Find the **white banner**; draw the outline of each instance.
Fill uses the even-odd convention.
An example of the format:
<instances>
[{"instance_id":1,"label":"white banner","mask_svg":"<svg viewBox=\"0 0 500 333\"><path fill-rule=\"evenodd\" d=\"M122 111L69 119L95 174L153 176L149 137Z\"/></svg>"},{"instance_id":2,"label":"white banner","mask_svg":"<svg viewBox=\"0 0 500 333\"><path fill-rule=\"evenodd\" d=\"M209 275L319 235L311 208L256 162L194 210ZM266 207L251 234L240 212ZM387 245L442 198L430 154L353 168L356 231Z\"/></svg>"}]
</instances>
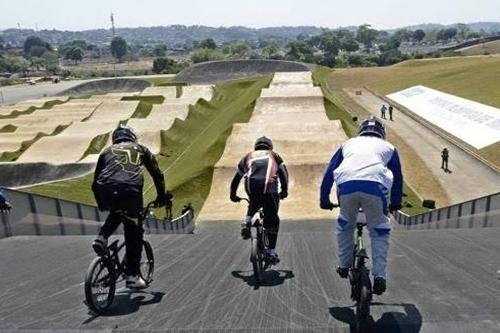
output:
<instances>
[{"instance_id":1,"label":"white banner","mask_svg":"<svg viewBox=\"0 0 500 333\"><path fill-rule=\"evenodd\" d=\"M476 148L480 149L500 141L500 109L496 108L422 86L415 86L386 96L404 106L416 114L456 137Z\"/></svg>"}]
</instances>

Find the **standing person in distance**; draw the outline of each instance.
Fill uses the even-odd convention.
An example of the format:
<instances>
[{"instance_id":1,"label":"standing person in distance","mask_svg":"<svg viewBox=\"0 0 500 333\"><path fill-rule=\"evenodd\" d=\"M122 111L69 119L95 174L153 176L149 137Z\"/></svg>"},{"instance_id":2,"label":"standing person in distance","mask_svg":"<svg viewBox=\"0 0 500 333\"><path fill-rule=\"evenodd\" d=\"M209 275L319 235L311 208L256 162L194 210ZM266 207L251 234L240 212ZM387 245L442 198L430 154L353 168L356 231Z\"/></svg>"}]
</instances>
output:
<instances>
[{"instance_id":1,"label":"standing person in distance","mask_svg":"<svg viewBox=\"0 0 500 333\"><path fill-rule=\"evenodd\" d=\"M441 155L442 161L441 168L444 169L445 172L448 172L448 166L449 152L447 148L446 147L442 150Z\"/></svg>"},{"instance_id":2,"label":"standing person in distance","mask_svg":"<svg viewBox=\"0 0 500 333\"><path fill-rule=\"evenodd\" d=\"M389 107L388 109L390 120L393 121L393 106L390 104L389 103Z\"/></svg>"},{"instance_id":3,"label":"standing person in distance","mask_svg":"<svg viewBox=\"0 0 500 333\"><path fill-rule=\"evenodd\" d=\"M383 119L386 119L386 112L387 108L385 104L383 104L380 110L381 114L381 118Z\"/></svg>"},{"instance_id":4,"label":"standing person in distance","mask_svg":"<svg viewBox=\"0 0 500 333\"><path fill-rule=\"evenodd\" d=\"M97 237L91 245L98 255L104 255L107 250L107 241L121 223L123 223L126 248L126 258L127 264L125 270L127 287L137 289L147 288L147 284L140 275L140 263L143 239L143 232L141 214L143 207L143 199L144 169L146 168L152 177L157 191L156 205L161 206L166 203L167 195L165 191L165 184L164 177L153 154L144 146L137 142L137 136L131 128L120 124L112 134L112 145L104 150L100 155L96 166L92 188L97 203L100 210L109 211L109 214Z\"/></svg>"},{"instance_id":5,"label":"standing person in distance","mask_svg":"<svg viewBox=\"0 0 500 333\"><path fill-rule=\"evenodd\" d=\"M320 208L325 209L333 209L334 205L330 202L330 194L334 181L337 185L337 193L340 210L336 231L337 237L339 264L336 272L343 278L347 278L352 260L354 245L354 234L359 208L363 209L372 244L373 267L372 272L374 278L373 292L378 295L386 291L386 269L391 227L388 214L401 208L403 189L403 178L398 153L395 147L385 140L385 129L383 123L375 117L371 116L360 124L358 132L358 136L350 139L343 143L333 156L325 172L321 186L320 199Z\"/></svg>"},{"instance_id":6,"label":"standing person in distance","mask_svg":"<svg viewBox=\"0 0 500 333\"><path fill-rule=\"evenodd\" d=\"M240 182L241 178L245 178L245 190L250 200L250 204L245 219L242 224L241 234L244 240L250 238L251 233L250 228L253 215L261 208L263 208L264 216L264 225L269 241L269 251L268 255L274 263L279 263L279 257L276 248L280 219L278 213L280 199L285 199L288 195L288 172L282 159L277 153L273 151L273 143L269 138L265 137L258 138L254 145L254 151L250 152L243 157L237 166L237 170L231 183L230 200L234 202L238 202L242 199L237 196L237 189ZM278 194L278 178L281 186L281 190Z\"/></svg>"}]
</instances>

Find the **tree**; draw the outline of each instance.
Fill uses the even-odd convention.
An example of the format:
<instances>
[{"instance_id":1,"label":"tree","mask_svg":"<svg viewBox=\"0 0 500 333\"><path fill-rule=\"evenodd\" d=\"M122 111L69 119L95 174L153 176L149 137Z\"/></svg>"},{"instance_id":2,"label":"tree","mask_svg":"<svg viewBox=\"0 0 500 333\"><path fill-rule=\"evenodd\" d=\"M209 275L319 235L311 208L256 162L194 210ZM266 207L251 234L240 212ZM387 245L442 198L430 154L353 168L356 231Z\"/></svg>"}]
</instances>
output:
<instances>
[{"instance_id":1,"label":"tree","mask_svg":"<svg viewBox=\"0 0 500 333\"><path fill-rule=\"evenodd\" d=\"M217 46L215 42L212 38L208 38L204 40L203 40L199 43L198 48L202 48L214 50L218 47Z\"/></svg>"},{"instance_id":2,"label":"tree","mask_svg":"<svg viewBox=\"0 0 500 333\"><path fill-rule=\"evenodd\" d=\"M117 36L112 39L110 47L111 52L112 56L116 58L121 62L123 58L127 53L127 42L121 37Z\"/></svg>"},{"instance_id":3,"label":"tree","mask_svg":"<svg viewBox=\"0 0 500 333\"><path fill-rule=\"evenodd\" d=\"M153 54L157 57L163 57L166 55L167 47L165 44L159 44L155 46L153 50Z\"/></svg>"},{"instance_id":4,"label":"tree","mask_svg":"<svg viewBox=\"0 0 500 333\"><path fill-rule=\"evenodd\" d=\"M45 61L43 58L39 57L36 57L34 56L30 58L31 66L35 68L36 68L37 71L41 69L40 68L45 66Z\"/></svg>"},{"instance_id":5,"label":"tree","mask_svg":"<svg viewBox=\"0 0 500 333\"><path fill-rule=\"evenodd\" d=\"M413 33L410 31L406 29L400 29L396 31L392 37L394 39L400 42L404 41L408 41L413 38Z\"/></svg>"},{"instance_id":6,"label":"tree","mask_svg":"<svg viewBox=\"0 0 500 333\"><path fill-rule=\"evenodd\" d=\"M412 37L415 41L420 42L424 39L426 35L425 31L421 29L418 29L413 32L413 36Z\"/></svg>"},{"instance_id":7,"label":"tree","mask_svg":"<svg viewBox=\"0 0 500 333\"><path fill-rule=\"evenodd\" d=\"M251 49L249 45L247 43L243 42L236 42L238 43L231 44L229 48L231 54L236 57L241 59L245 57L250 50Z\"/></svg>"},{"instance_id":8,"label":"tree","mask_svg":"<svg viewBox=\"0 0 500 333\"><path fill-rule=\"evenodd\" d=\"M376 39L378 34L377 30L371 28L371 25L367 24L365 24L358 27L356 35L356 38L359 42L364 44L367 49L371 48L373 43Z\"/></svg>"},{"instance_id":9,"label":"tree","mask_svg":"<svg viewBox=\"0 0 500 333\"><path fill-rule=\"evenodd\" d=\"M341 43L338 37L332 32L325 32L320 35L319 49L320 48L326 55L331 56L336 56L341 46Z\"/></svg>"},{"instance_id":10,"label":"tree","mask_svg":"<svg viewBox=\"0 0 500 333\"><path fill-rule=\"evenodd\" d=\"M4 46L4 38L3 40L2 36L0 36L0 50L3 50Z\"/></svg>"},{"instance_id":11,"label":"tree","mask_svg":"<svg viewBox=\"0 0 500 333\"><path fill-rule=\"evenodd\" d=\"M346 51L349 52L354 52L358 50L359 50L359 46L355 39L351 37L346 37L341 40L341 49Z\"/></svg>"},{"instance_id":12,"label":"tree","mask_svg":"<svg viewBox=\"0 0 500 333\"><path fill-rule=\"evenodd\" d=\"M290 60L306 62L312 62L313 58L313 54L312 50L310 46L304 42L298 41L292 41L287 45L288 51L286 54L286 58Z\"/></svg>"},{"instance_id":13,"label":"tree","mask_svg":"<svg viewBox=\"0 0 500 333\"><path fill-rule=\"evenodd\" d=\"M72 48L67 51L65 55L65 59L69 59L74 61L75 63L76 66L78 62L78 61L82 61L83 57L83 51L80 47L76 46L73 46Z\"/></svg>"},{"instance_id":14,"label":"tree","mask_svg":"<svg viewBox=\"0 0 500 333\"><path fill-rule=\"evenodd\" d=\"M448 41L454 37L457 33L457 29L453 28L449 28L447 29L443 29L439 30L437 34L436 39L442 41Z\"/></svg>"},{"instance_id":15,"label":"tree","mask_svg":"<svg viewBox=\"0 0 500 333\"><path fill-rule=\"evenodd\" d=\"M223 59L223 54L220 52L216 50L205 48L201 48L199 49L198 49L192 54L191 59L193 63L197 63L209 61L219 60Z\"/></svg>"},{"instance_id":16,"label":"tree","mask_svg":"<svg viewBox=\"0 0 500 333\"><path fill-rule=\"evenodd\" d=\"M28 54L30 58L35 57L42 57L45 53L49 51L46 47L36 45L31 47L29 52Z\"/></svg>"},{"instance_id":17,"label":"tree","mask_svg":"<svg viewBox=\"0 0 500 333\"><path fill-rule=\"evenodd\" d=\"M44 66L48 74L55 74L58 72L59 68L58 63L59 65L59 59L56 52L46 52L42 57L44 61Z\"/></svg>"},{"instance_id":18,"label":"tree","mask_svg":"<svg viewBox=\"0 0 500 333\"><path fill-rule=\"evenodd\" d=\"M459 23L455 26L457 26L457 33L458 37L462 40L464 40L468 37L467 36L471 31L470 27L467 24Z\"/></svg>"},{"instance_id":19,"label":"tree","mask_svg":"<svg viewBox=\"0 0 500 333\"><path fill-rule=\"evenodd\" d=\"M176 63L173 59L167 58L161 57L163 58L158 58L154 59L153 64L153 72L157 74L166 74L175 73L177 70Z\"/></svg>"},{"instance_id":20,"label":"tree","mask_svg":"<svg viewBox=\"0 0 500 333\"><path fill-rule=\"evenodd\" d=\"M31 56L31 49L34 47L41 47L49 51L53 50L52 49L51 45L40 38L36 36L29 36L25 41L23 47L23 51L26 57L27 56Z\"/></svg>"}]
</instances>

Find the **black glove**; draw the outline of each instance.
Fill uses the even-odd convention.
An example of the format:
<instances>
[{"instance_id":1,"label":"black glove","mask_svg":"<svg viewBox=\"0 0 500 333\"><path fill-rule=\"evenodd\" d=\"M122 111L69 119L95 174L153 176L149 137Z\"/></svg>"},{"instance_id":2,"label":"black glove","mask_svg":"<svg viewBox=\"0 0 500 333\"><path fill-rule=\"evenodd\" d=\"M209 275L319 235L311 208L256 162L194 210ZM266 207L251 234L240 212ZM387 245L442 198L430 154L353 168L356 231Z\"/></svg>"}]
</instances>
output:
<instances>
[{"instance_id":1,"label":"black glove","mask_svg":"<svg viewBox=\"0 0 500 333\"><path fill-rule=\"evenodd\" d=\"M241 198L235 194L233 193L231 193L230 198L231 201L234 202L240 202L241 200Z\"/></svg>"},{"instance_id":2,"label":"black glove","mask_svg":"<svg viewBox=\"0 0 500 333\"><path fill-rule=\"evenodd\" d=\"M0 212L9 212L12 208L12 207L9 202L5 201L4 203L0 205Z\"/></svg>"},{"instance_id":3,"label":"black glove","mask_svg":"<svg viewBox=\"0 0 500 333\"><path fill-rule=\"evenodd\" d=\"M167 201L167 197L166 193L162 193L158 194L154 202L154 205L157 207L161 207L165 205Z\"/></svg>"},{"instance_id":4,"label":"black glove","mask_svg":"<svg viewBox=\"0 0 500 333\"><path fill-rule=\"evenodd\" d=\"M389 207L389 212L392 213L401 209L402 207L402 205L400 204L390 204Z\"/></svg>"},{"instance_id":5,"label":"black glove","mask_svg":"<svg viewBox=\"0 0 500 333\"><path fill-rule=\"evenodd\" d=\"M333 210L334 207L335 209L335 205L329 201L327 202L320 202L320 208L322 209L329 210Z\"/></svg>"},{"instance_id":6,"label":"black glove","mask_svg":"<svg viewBox=\"0 0 500 333\"><path fill-rule=\"evenodd\" d=\"M279 198L282 200L288 197L288 192L283 190L279 193Z\"/></svg>"}]
</instances>

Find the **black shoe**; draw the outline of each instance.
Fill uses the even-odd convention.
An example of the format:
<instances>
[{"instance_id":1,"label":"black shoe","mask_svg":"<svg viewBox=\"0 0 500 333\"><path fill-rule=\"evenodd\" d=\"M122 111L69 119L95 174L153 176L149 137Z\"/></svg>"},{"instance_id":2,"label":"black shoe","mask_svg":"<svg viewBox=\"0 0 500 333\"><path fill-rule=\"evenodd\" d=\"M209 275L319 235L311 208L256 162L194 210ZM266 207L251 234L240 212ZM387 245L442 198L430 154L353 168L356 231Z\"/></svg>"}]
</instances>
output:
<instances>
[{"instance_id":1,"label":"black shoe","mask_svg":"<svg viewBox=\"0 0 500 333\"><path fill-rule=\"evenodd\" d=\"M250 238L251 236L250 225L246 224L247 223L242 223L241 228L241 234L242 238L246 240Z\"/></svg>"},{"instance_id":2,"label":"black shoe","mask_svg":"<svg viewBox=\"0 0 500 333\"><path fill-rule=\"evenodd\" d=\"M267 253L267 258L268 262L272 265L277 265L280 261L278 254L276 252L272 253L268 252L270 253Z\"/></svg>"},{"instance_id":3,"label":"black shoe","mask_svg":"<svg viewBox=\"0 0 500 333\"><path fill-rule=\"evenodd\" d=\"M375 279L374 277L373 289L373 293L377 295L379 295L383 294L386 290L386 280L382 277L376 277Z\"/></svg>"},{"instance_id":4,"label":"black shoe","mask_svg":"<svg viewBox=\"0 0 500 333\"><path fill-rule=\"evenodd\" d=\"M338 266L336 270L336 271L341 278L347 278L349 273L349 268L347 267L342 267Z\"/></svg>"}]
</instances>

